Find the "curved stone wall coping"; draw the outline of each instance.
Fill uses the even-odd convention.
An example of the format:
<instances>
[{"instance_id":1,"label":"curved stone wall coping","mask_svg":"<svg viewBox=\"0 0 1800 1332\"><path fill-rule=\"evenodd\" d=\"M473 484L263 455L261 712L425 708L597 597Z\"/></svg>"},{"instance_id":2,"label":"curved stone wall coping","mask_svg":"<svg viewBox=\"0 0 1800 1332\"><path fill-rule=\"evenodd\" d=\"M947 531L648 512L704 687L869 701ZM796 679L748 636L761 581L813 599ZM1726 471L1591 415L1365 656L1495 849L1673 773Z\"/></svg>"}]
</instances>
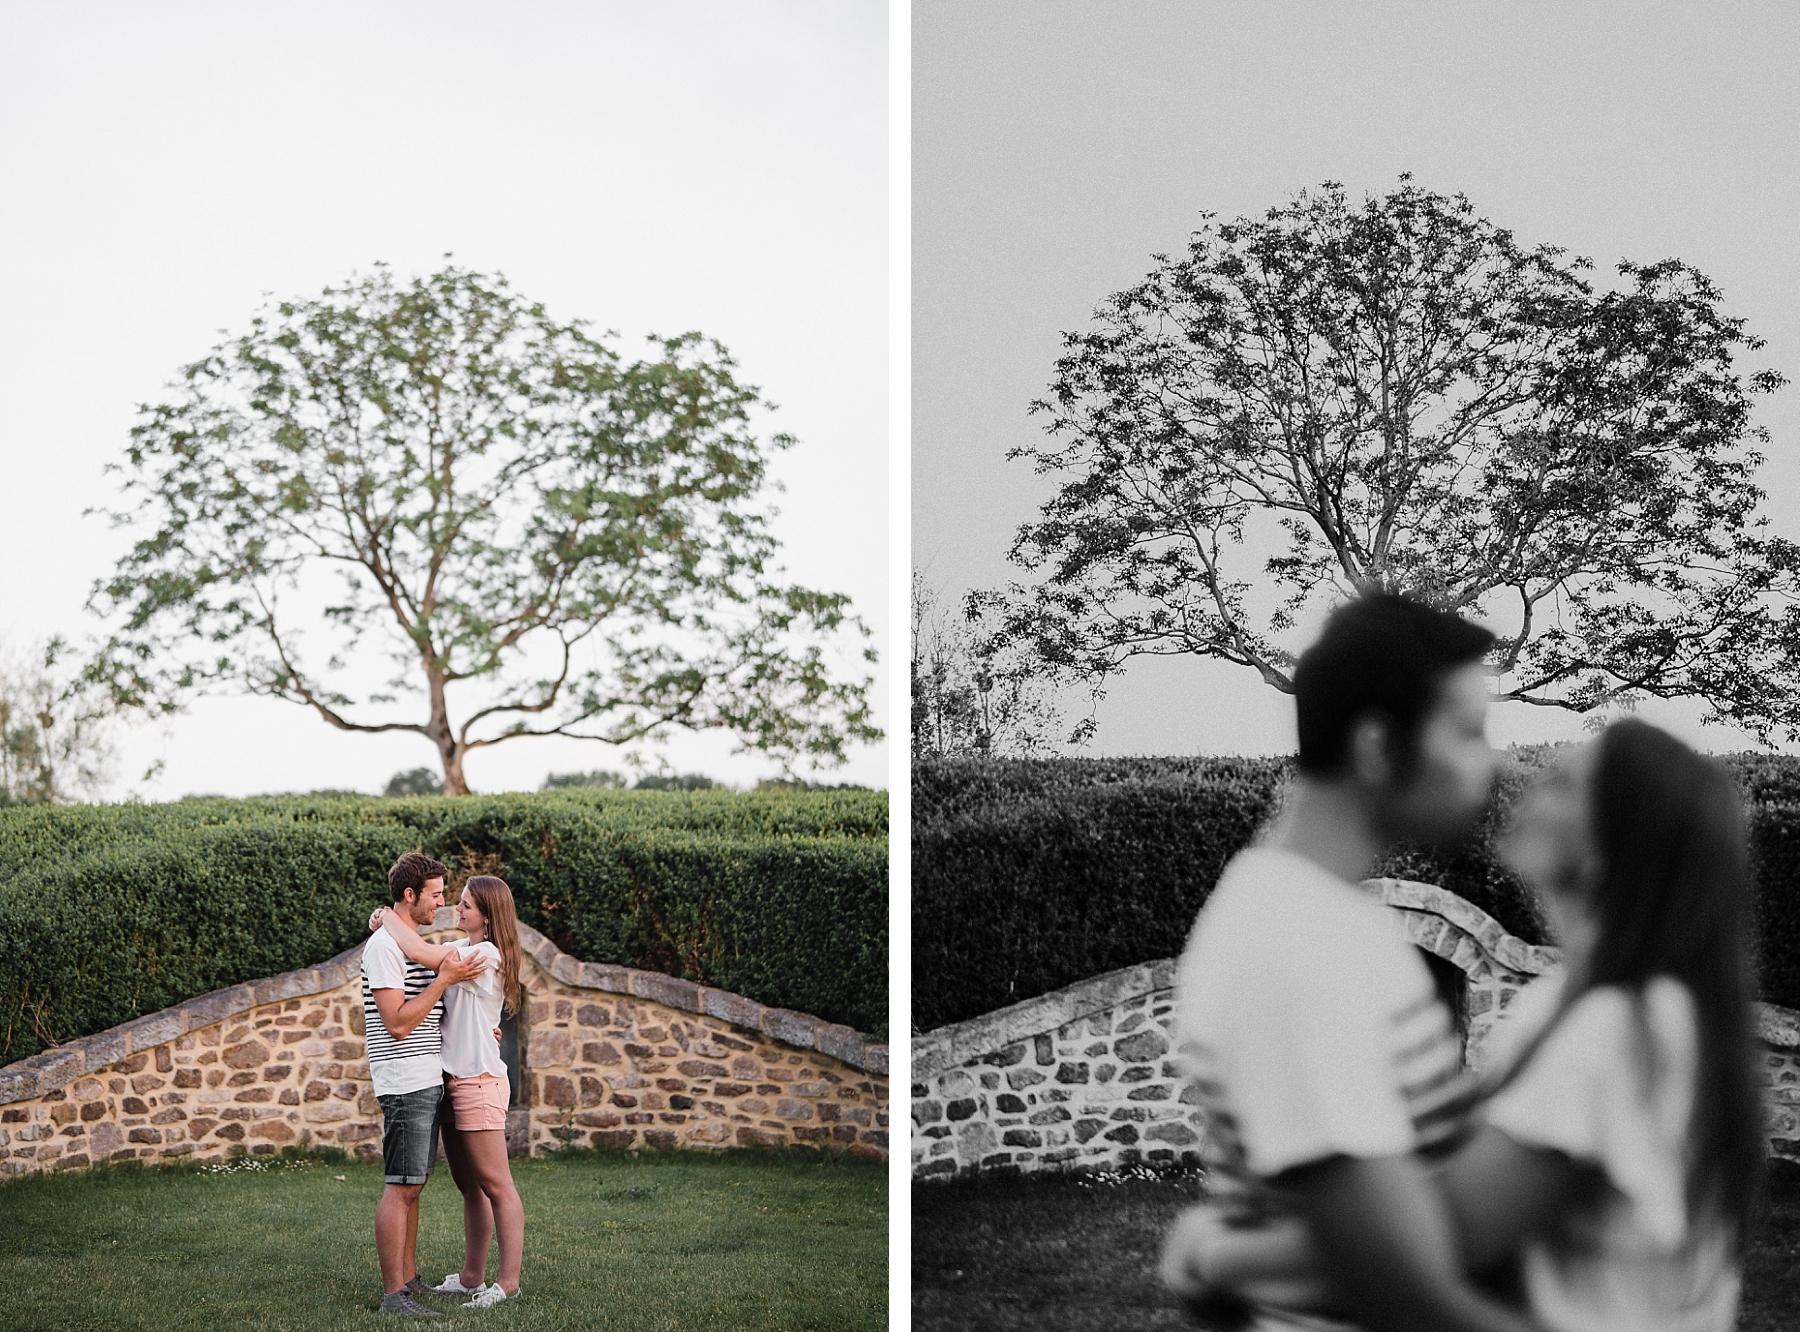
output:
<instances>
[{"instance_id":1,"label":"curved stone wall coping","mask_svg":"<svg viewBox=\"0 0 1800 1332\"><path fill-rule=\"evenodd\" d=\"M333 990L359 974L362 943L319 965L221 989L49 1049L0 1069L0 1104L26 1100L60 1088L90 1072L255 1007ZM856 1030L795 1011L769 1007L733 993L658 973L624 966L579 962L533 928L519 924L520 948L556 980L576 987L645 999L668 1007L718 1018L794 1048L814 1050L869 1073L888 1075L889 1046L864 1043ZM431 930L453 929L454 911L441 908Z\"/></svg>"},{"instance_id":2,"label":"curved stone wall coping","mask_svg":"<svg viewBox=\"0 0 1800 1332\"><path fill-rule=\"evenodd\" d=\"M1162 959L1109 972L960 1023L950 1024L912 1038L911 1063L914 1078L926 1077L956 1067L972 1057L998 1050L1031 1036L1082 1019L1139 996L1170 988L1174 982L1176 959Z\"/></svg>"},{"instance_id":3,"label":"curved stone wall coping","mask_svg":"<svg viewBox=\"0 0 1800 1332\"><path fill-rule=\"evenodd\" d=\"M1494 960L1513 971L1531 975L1543 974L1560 962L1560 951L1556 948L1530 944L1512 935L1494 918L1472 903L1443 887L1413 881L1384 878L1364 881L1362 886L1379 896L1389 906L1422 911L1440 916L1474 939Z\"/></svg>"},{"instance_id":4,"label":"curved stone wall coping","mask_svg":"<svg viewBox=\"0 0 1800 1332\"><path fill-rule=\"evenodd\" d=\"M911 1055L914 1078L929 1077L1042 1032L1074 1022L1134 998L1171 988L1178 959L1163 959L1111 971L959 1023L950 1024L913 1037ZM1381 879L1363 884L1390 906L1436 914L1474 938L1491 957L1514 972L1539 976L1560 963L1560 949L1529 944L1513 936L1484 911L1445 888L1405 880ZM1800 1049L1800 1011L1760 1002L1756 1006L1760 1038L1771 1048Z\"/></svg>"}]
</instances>

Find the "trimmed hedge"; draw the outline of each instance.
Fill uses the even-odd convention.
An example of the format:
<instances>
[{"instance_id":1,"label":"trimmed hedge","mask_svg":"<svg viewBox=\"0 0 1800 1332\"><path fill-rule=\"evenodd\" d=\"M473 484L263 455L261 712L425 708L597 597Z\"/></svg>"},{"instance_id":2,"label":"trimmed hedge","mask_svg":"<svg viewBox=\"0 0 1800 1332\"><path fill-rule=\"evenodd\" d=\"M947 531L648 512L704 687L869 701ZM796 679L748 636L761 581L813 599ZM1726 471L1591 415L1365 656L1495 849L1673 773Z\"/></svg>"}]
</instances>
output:
<instances>
[{"instance_id":1,"label":"trimmed hedge","mask_svg":"<svg viewBox=\"0 0 1800 1332\"><path fill-rule=\"evenodd\" d=\"M0 812L0 1064L223 986L317 963L365 937L368 909L386 899L385 869L400 853L417 847L464 871L500 873L513 888L521 917L575 956L660 970L869 1031L885 1032L887 1001L887 848L885 792L621 792L575 789L525 795L449 798L278 797L143 805L29 807Z\"/></svg>"},{"instance_id":2,"label":"trimmed hedge","mask_svg":"<svg viewBox=\"0 0 1800 1332\"><path fill-rule=\"evenodd\" d=\"M1099 760L926 759L913 764L912 896L913 1024L919 1032L982 1014L1116 968L1177 954L1224 864L1270 818L1291 776L1290 759L1131 758ZM1800 759L1746 753L1723 757L1750 798L1762 998L1800 1008ZM1527 943L1549 942L1535 896L1493 856L1493 840L1512 801L1555 751L1538 745L1507 751L1493 808L1463 844L1452 849L1400 848L1376 872L1445 886L1478 906Z\"/></svg>"}]
</instances>

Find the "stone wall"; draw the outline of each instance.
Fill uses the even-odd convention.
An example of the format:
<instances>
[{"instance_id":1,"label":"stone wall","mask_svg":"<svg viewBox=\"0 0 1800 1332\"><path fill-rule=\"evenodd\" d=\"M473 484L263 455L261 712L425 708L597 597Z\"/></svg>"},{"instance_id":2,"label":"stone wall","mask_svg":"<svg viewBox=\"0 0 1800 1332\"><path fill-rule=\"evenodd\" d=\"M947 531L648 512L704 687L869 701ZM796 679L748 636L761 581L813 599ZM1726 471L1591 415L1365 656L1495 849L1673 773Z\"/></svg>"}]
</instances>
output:
<instances>
[{"instance_id":1,"label":"stone wall","mask_svg":"<svg viewBox=\"0 0 1800 1332\"><path fill-rule=\"evenodd\" d=\"M1125 968L913 1039L911 1168L915 1179L988 1169L1115 1168L1132 1164L1200 1165L1203 1119L1171 1058L1175 961L1171 959ZM1397 880L1373 880L1364 885L1395 911L1409 940L1455 965L1465 977L1468 1021L1465 1058L1481 1069L1488 1032L1524 984L1558 962L1557 949L1525 944L1472 904L1443 888ZM1775 1154L1800 1160L1800 1013L1759 1004L1766 1083L1771 1103L1770 1146Z\"/></svg>"},{"instance_id":2,"label":"stone wall","mask_svg":"<svg viewBox=\"0 0 1800 1332\"><path fill-rule=\"evenodd\" d=\"M576 960L529 927L521 927L527 1007L518 1024L518 1097L507 1118L510 1154L555 1152L565 1144L662 1149L802 1146L885 1158L888 1149L887 1046L865 1045L854 1030L657 973ZM365 1060L357 947L320 966L221 990L0 1068L0 1175L79 1168L104 1159L204 1160L306 1145L340 1147L362 1157L380 1157L380 1118ZM453 915L445 908L433 928L446 929Z\"/></svg>"}]
</instances>

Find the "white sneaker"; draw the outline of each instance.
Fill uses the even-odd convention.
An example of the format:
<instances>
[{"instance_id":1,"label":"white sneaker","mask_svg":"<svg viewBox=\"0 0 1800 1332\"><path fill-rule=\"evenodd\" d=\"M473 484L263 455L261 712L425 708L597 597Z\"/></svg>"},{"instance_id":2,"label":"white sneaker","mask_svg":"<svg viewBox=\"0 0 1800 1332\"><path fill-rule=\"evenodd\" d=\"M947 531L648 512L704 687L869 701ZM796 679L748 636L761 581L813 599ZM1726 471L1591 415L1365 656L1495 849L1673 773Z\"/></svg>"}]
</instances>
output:
<instances>
[{"instance_id":1,"label":"white sneaker","mask_svg":"<svg viewBox=\"0 0 1800 1332\"><path fill-rule=\"evenodd\" d=\"M465 1302L461 1307L467 1309L491 1307L509 1298L501 1287L496 1282L487 1285L473 1298ZM516 1292L512 1298L517 1298Z\"/></svg>"},{"instance_id":2,"label":"white sneaker","mask_svg":"<svg viewBox=\"0 0 1800 1332\"><path fill-rule=\"evenodd\" d=\"M486 1284L480 1283L474 1288L465 1287L461 1282L459 1271L447 1275L440 1285L427 1288L430 1294L445 1296L477 1295L488 1288Z\"/></svg>"}]
</instances>

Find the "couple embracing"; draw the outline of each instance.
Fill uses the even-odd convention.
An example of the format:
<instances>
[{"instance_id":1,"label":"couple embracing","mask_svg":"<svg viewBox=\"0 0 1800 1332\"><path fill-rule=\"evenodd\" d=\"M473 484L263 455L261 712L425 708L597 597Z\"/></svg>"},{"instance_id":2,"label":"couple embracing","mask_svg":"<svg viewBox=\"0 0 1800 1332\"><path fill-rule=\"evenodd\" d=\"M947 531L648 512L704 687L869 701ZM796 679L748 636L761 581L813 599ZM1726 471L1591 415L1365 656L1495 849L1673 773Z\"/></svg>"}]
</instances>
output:
<instances>
[{"instance_id":1,"label":"couple embracing","mask_svg":"<svg viewBox=\"0 0 1800 1332\"><path fill-rule=\"evenodd\" d=\"M505 1122L510 1083L498 1044L501 1011L515 1012L521 1001L520 952L512 894L502 879L473 875L456 903L456 924L468 938L442 946L425 942L417 931L429 927L444 901L446 865L415 851L401 856L388 871L393 906L374 913L360 964L369 1073L383 1116L384 1190L376 1214L376 1239L384 1289L381 1312L404 1317L440 1317L413 1297L420 1295L467 1297L462 1307L485 1308L518 1296L524 1215L506 1157ZM464 1199L465 1259L461 1270L432 1287L418 1275L416 1253L420 1194L435 1164L440 1134L452 1175ZM496 1283L484 1284L489 1243L498 1234L500 1269Z\"/></svg>"},{"instance_id":2,"label":"couple embracing","mask_svg":"<svg viewBox=\"0 0 1800 1332\"><path fill-rule=\"evenodd\" d=\"M1525 987L1491 1032L1485 1082L1473 1080L1426 966L1360 880L1399 842L1453 842L1486 806L1496 764L1485 735L1487 630L1400 597L1381 593L1340 608L1294 671L1300 751L1296 789L1269 835L1229 865L1198 919L1179 968L1178 1028L1217 1154L1211 1199L1179 1219L1165 1243L1163 1277L1209 1328L1358 1328L1368 1332L1730 1332L1766 1148L1748 968L1748 843L1740 797L1727 770L1661 731L1632 719L1616 723L1551 769L1522 799L1500 844L1501 856L1538 895L1562 950L1562 967Z\"/></svg>"}]
</instances>

